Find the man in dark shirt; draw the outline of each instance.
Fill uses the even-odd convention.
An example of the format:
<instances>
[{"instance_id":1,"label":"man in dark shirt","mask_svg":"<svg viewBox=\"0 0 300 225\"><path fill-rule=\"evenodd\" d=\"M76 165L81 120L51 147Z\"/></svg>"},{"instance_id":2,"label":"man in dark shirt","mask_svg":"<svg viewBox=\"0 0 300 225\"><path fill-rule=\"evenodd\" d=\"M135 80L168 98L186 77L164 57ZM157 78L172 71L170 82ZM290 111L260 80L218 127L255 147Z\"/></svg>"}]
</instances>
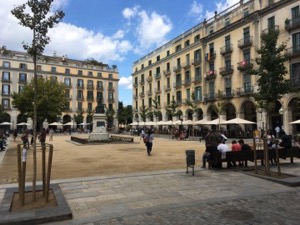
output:
<instances>
[{"instance_id":1,"label":"man in dark shirt","mask_svg":"<svg viewBox=\"0 0 300 225\"><path fill-rule=\"evenodd\" d=\"M246 150L247 151L251 150L251 147L247 144L245 144L243 139L241 139L237 142L241 145L241 150L244 151Z\"/></svg>"}]
</instances>

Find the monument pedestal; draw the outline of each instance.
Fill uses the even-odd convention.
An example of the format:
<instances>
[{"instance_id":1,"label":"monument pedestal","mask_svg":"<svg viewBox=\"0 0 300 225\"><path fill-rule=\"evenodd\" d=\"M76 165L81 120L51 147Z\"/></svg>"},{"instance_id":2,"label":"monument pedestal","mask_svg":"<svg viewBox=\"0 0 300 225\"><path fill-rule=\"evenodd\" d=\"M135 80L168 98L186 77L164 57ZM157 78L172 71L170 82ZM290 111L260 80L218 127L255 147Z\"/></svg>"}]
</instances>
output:
<instances>
[{"instance_id":1,"label":"monument pedestal","mask_svg":"<svg viewBox=\"0 0 300 225\"><path fill-rule=\"evenodd\" d=\"M93 130L91 134L89 136L89 141L96 141L109 140L109 135L106 131L106 118L105 114L94 114L93 119Z\"/></svg>"}]
</instances>

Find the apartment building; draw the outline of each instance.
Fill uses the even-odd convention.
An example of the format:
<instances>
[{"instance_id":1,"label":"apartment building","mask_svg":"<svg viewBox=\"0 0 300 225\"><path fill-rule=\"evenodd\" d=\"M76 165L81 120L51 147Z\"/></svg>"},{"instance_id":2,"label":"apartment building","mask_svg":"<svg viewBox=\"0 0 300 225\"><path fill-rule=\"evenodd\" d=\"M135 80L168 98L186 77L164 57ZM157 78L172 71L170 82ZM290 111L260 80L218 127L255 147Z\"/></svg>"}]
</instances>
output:
<instances>
[{"instance_id":1,"label":"apartment building","mask_svg":"<svg viewBox=\"0 0 300 225\"><path fill-rule=\"evenodd\" d=\"M69 101L69 106L67 111L60 115L61 122L71 122L74 115L83 112L84 122L86 122L88 112L93 112L98 103L97 101L100 97L108 109L112 109L117 110L118 104L118 71L115 65L112 69L106 64L96 62L91 60L83 61L69 59L65 56L61 57L51 56L40 56L37 62L37 76L42 76L48 79L53 79L65 84L66 88L65 94ZM0 73L2 77L0 82L1 86L1 104L10 116L11 128L16 128L16 124L20 122L20 113L12 104L12 93L17 93L21 92L25 84L30 82L33 78L34 74L34 67L32 57L26 53L10 50L3 46L0 50Z\"/></svg>"},{"instance_id":2,"label":"apartment building","mask_svg":"<svg viewBox=\"0 0 300 225\"><path fill-rule=\"evenodd\" d=\"M251 131L256 128L266 127L273 128L277 125L283 126L285 131L290 132L300 131L300 127L290 125L289 122L300 119L300 113L297 109L297 93L290 93L278 101L271 113L267 116L265 110L257 108L252 94L258 91L257 81L258 77L244 72L247 68L256 66L255 59L258 56L256 50L261 47L261 34L271 28L280 30L279 43L286 42L290 57L286 65L289 72L287 76L294 84L300 87L300 2L296 0L241 0L240 2L220 13L216 12L214 17L203 21L167 43L134 62L132 70L133 84L133 98L134 120L141 121L140 113L143 106L159 112L157 118L150 117L146 120L165 120L178 120L167 113L165 106L172 104L173 99L178 105L179 118L196 121L202 119L212 120L218 117L213 109L213 105L223 104L225 109L221 116L222 119L228 120L237 117L256 122L256 125L248 125L243 129ZM198 105L195 114L190 106L186 104L187 99ZM153 99L160 103L157 108L153 109ZM235 125L229 125L228 129Z\"/></svg>"}]
</instances>

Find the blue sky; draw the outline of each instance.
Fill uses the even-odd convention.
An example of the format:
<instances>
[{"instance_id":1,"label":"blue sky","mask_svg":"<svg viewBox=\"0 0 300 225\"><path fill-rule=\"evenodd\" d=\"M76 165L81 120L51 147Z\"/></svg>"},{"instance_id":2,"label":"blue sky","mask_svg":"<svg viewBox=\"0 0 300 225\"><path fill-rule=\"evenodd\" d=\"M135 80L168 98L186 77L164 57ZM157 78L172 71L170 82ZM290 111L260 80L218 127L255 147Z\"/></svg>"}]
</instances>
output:
<instances>
[{"instance_id":1,"label":"blue sky","mask_svg":"<svg viewBox=\"0 0 300 225\"><path fill-rule=\"evenodd\" d=\"M203 0L54 0L54 9L62 9L66 14L62 22L57 26L49 31L48 35L51 39L51 43L46 48L44 54L51 55L55 52L57 56L67 55L68 58L84 60L90 57L108 64L118 66L120 82L119 83L119 101L121 101L126 105L132 104L132 87L131 70L133 62L184 32L200 22L213 16L215 11L219 12L240 1L238 0L213 0L209 1ZM8 49L23 51L22 46L23 41L30 43L31 39L31 32L27 28L21 27L16 19L9 12L16 6L24 3L28 0L0 0L0 45L6 45Z\"/></svg>"}]
</instances>

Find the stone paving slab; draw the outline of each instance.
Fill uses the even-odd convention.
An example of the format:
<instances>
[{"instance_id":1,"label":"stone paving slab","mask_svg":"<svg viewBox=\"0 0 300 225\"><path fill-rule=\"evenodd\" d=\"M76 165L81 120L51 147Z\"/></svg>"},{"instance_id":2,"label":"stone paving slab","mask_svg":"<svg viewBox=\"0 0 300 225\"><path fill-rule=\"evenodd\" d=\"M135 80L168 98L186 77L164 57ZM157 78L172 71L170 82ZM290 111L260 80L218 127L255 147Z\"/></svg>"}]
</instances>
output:
<instances>
[{"instance_id":1,"label":"stone paving slab","mask_svg":"<svg viewBox=\"0 0 300 225\"><path fill-rule=\"evenodd\" d=\"M108 178L80 182L60 183L61 188L73 213L73 219L69 221L58 222L50 224L168 224L297 224L300 219L300 188L286 186L239 172L224 170L217 171L211 170L198 170L195 176L190 176L181 171L175 171L171 173L159 174L130 175L108 179ZM93 186L99 187L99 195L95 197L80 195L91 188L93 194L98 191ZM70 190L77 198L69 198L67 194ZM100 193L108 187L112 192L107 194ZM72 189L72 185L82 186L84 188Z\"/></svg>"}]
</instances>

